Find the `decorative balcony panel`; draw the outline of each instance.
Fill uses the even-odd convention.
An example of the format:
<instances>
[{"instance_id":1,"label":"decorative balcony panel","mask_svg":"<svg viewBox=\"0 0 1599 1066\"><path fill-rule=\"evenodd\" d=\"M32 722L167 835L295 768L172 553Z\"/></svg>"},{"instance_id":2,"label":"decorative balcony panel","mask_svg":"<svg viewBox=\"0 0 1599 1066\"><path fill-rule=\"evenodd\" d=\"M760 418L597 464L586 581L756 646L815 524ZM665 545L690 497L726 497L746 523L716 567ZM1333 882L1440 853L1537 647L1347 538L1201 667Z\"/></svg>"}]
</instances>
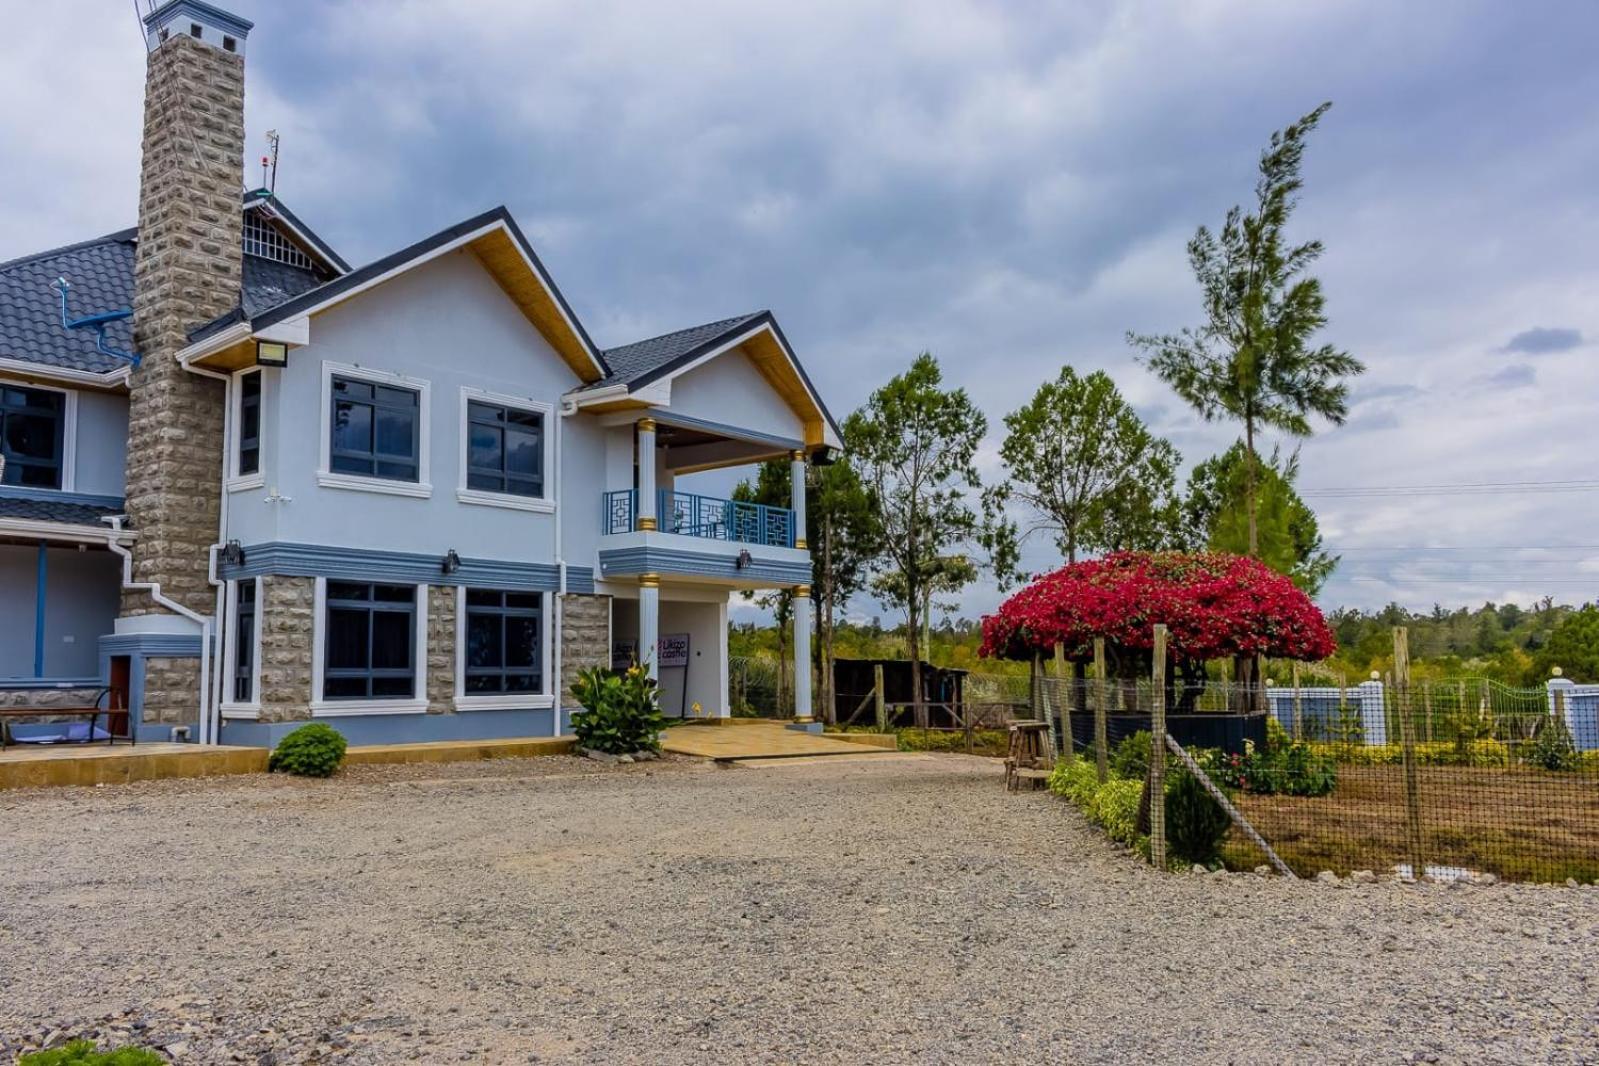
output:
<instances>
[{"instance_id":1,"label":"decorative balcony panel","mask_svg":"<svg viewBox=\"0 0 1599 1066\"><path fill-rule=\"evenodd\" d=\"M793 548L795 535L794 512L789 509L662 489L657 494L657 527L660 532L703 539L733 542L770 547ZM609 535L630 532L637 528L637 490L616 490L604 494L602 533Z\"/></svg>"}]
</instances>

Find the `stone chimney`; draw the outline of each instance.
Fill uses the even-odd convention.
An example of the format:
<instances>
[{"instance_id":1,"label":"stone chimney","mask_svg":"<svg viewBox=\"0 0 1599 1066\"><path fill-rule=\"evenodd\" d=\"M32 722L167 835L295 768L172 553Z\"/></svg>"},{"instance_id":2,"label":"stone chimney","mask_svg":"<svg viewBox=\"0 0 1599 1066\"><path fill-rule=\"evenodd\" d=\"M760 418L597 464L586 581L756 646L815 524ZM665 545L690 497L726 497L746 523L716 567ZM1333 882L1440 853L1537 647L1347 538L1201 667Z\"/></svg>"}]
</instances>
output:
<instances>
[{"instance_id":1,"label":"stone chimney","mask_svg":"<svg viewBox=\"0 0 1599 1066\"><path fill-rule=\"evenodd\" d=\"M159 583L163 594L204 616L215 612L215 596L208 582L208 547L217 539L223 454L223 382L184 371L175 360L191 329L232 311L241 302L242 240L244 43L252 24L199 0L169 0L144 18L148 49L135 273L133 340L143 362L131 374L126 486L127 515L138 536L133 552L135 581ZM123 615L151 614L161 610L146 593L124 591Z\"/></svg>"}]
</instances>

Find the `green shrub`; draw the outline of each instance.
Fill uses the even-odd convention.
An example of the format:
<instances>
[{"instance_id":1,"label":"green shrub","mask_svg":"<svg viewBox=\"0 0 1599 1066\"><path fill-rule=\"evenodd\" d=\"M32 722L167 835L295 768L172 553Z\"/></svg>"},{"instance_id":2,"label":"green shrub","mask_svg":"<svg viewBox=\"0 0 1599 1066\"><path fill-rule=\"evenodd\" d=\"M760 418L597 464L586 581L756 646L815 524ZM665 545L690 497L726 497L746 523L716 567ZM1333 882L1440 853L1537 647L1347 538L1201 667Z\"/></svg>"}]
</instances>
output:
<instances>
[{"instance_id":1,"label":"green shrub","mask_svg":"<svg viewBox=\"0 0 1599 1066\"><path fill-rule=\"evenodd\" d=\"M1336 764L1332 756L1318 752L1310 744L1291 743L1282 747L1253 753L1243 760L1242 783L1246 791L1258 794L1281 794L1303 796L1321 796L1332 792L1336 785Z\"/></svg>"},{"instance_id":2,"label":"green shrub","mask_svg":"<svg viewBox=\"0 0 1599 1066\"><path fill-rule=\"evenodd\" d=\"M18 1066L165 1066L166 1060L153 1051L143 1048L126 1046L101 1052L91 1040L77 1040L60 1047L24 1054L17 1060Z\"/></svg>"},{"instance_id":3,"label":"green shrub","mask_svg":"<svg viewBox=\"0 0 1599 1066\"><path fill-rule=\"evenodd\" d=\"M1223 807L1185 767L1178 765L1169 771L1166 788L1166 823L1168 843L1172 856L1186 863L1210 865L1220 861L1222 843L1231 826L1231 819Z\"/></svg>"},{"instance_id":4,"label":"green shrub","mask_svg":"<svg viewBox=\"0 0 1599 1066\"><path fill-rule=\"evenodd\" d=\"M1111 755L1110 767L1118 776L1142 781L1147 775L1151 751L1152 735L1148 730L1139 730L1123 738L1115 747Z\"/></svg>"},{"instance_id":5,"label":"green shrub","mask_svg":"<svg viewBox=\"0 0 1599 1066\"><path fill-rule=\"evenodd\" d=\"M1569 731L1561 718L1553 717L1544 722L1532 742L1524 747L1522 753L1523 759L1530 764L1551 771L1573 771L1579 768L1581 761Z\"/></svg>"},{"instance_id":6,"label":"green shrub","mask_svg":"<svg viewBox=\"0 0 1599 1066\"><path fill-rule=\"evenodd\" d=\"M303 776L324 778L333 775L346 755L347 743L343 735L325 723L310 723L293 730L281 740L269 759L268 770Z\"/></svg>"},{"instance_id":7,"label":"green shrub","mask_svg":"<svg viewBox=\"0 0 1599 1066\"><path fill-rule=\"evenodd\" d=\"M1291 739L1286 730L1275 716L1268 716L1266 720L1266 737L1264 747L1267 752L1278 750L1288 745Z\"/></svg>"},{"instance_id":8,"label":"green shrub","mask_svg":"<svg viewBox=\"0 0 1599 1066\"><path fill-rule=\"evenodd\" d=\"M1128 779L1112 773L1103 785L1098 781L1096 767L1089 760L1078 759L1069 763L1059 762L1048 781L1049 788L1078 806L1091 823L1102 828L1111 839L1139 849L1144 846L1144 839L1137 829L1138 809L1143 787L1142 779Z\"/></svg>"},{"instance_id":9,"label":"green shrub","mask_svg":"<svg viewBox=\"0 0 1599 1066\"><path fill-rule=\"evenodd\" d=\"M659 752L660 734L667 724L659 706L657 682L650 678L642 666L635 665L622 672L593 668L583 670L572 687L573 695L585 710L572 714L572 725L580 746L587 749L618 755L644 751Z\"/></svg>"}]
</instances>

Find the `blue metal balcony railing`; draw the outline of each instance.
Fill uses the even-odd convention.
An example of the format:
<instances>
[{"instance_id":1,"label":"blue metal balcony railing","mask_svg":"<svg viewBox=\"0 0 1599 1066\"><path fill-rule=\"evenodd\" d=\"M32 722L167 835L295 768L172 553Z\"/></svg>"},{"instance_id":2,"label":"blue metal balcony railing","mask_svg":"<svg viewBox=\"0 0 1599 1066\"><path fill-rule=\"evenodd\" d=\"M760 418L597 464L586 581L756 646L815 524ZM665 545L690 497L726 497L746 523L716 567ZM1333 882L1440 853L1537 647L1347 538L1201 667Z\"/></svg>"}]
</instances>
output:
<instances>
[{"instance_id":1,"label":"blue metal balcony railing","mask_svg":"<svg viewBox=\"0 0 1599 1066\"><path fill-rule=\"evenodd\" d=\"M795 535L794 513L790 509L711 497L662 489L657 492L657 523L659 531L681 535L775 547L793 547ZM604 493L602 532L606 534L626 533L637 529L637 490L616 490Z\"/></svg>"}]
</instances>

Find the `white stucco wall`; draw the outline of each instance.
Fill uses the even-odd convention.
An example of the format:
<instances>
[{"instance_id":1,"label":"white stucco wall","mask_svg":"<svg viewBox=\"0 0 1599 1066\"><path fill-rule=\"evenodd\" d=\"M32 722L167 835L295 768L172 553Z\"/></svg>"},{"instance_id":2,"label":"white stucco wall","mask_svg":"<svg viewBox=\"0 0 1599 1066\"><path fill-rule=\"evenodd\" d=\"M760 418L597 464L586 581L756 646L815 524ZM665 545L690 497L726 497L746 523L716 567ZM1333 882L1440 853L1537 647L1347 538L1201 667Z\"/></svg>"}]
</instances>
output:
<instances>
[{"instance_id":1,"label":"white stucco wall","mask_svg":"<svg viewBox=\"0 0 1599 1066\"><path fill-rule=\"evenodd\" d=\"M120 496L124 494L128 412L127 397L123 394L85 391L78 392L78 425L76 446L74 491L87 494Z\"/></svg>"},{"instance_id":2,"label":"white stucco wall","mask_svg":"<svg viewBox=\"0 0 1599 1066\"><path fill-rule=\"evenodd\" d=\"M804 435L802 422L741 349L734 349L672 380L670 411L699 419L736 426L767 435L802 440Z\"/></svg>"},{"instance_id":3,"label":"white stucco wall","mask_svg":"<svg viewBox=\"0 0 1599 1066\"><path fill-rule=\"evenodd\" d=\"M666 588L660 604L659 631L661 635L688 633L690 640L690 657L688 668L665 668L660 671L661 707L669 717L678 717L684 707L699 702L705 715L724 715L728 713L726 672L728 649L727 599L726 592ZM613 602L613 639L638 639L638 605L636 600L619 598ZM685 703L685 674L687 686Z\"/></svg>"},{"instance_id":4,"label":"white stucco wall","mask_svg":"<svg viewBox=\"0 0 1599 1066\"><path fill-rule=\"evenodd\" d=\"M461 482L462 387L469 387L550 404L545 447L551 447L560 396L580 382L471 254L459 251L424 266L312 319L311 344L292 352L288 369L265 372L262 472L266 486L230 494L229 535L246 543L277 541L441 554L452 547L463 556L553 563L555 515L468 504L456 499ZM425 499L327 487L317 482L322 462L324 363L344 364L399 374L428 386L429 497ZM556 491L566 493L566 534L572 538L569 562L589 565L572 555L592 554L598 527L598 484L604 478L595 427L567 419ZM273 488L291 501L269 505L261 501Z\"/></svg>"}]
</instances>

